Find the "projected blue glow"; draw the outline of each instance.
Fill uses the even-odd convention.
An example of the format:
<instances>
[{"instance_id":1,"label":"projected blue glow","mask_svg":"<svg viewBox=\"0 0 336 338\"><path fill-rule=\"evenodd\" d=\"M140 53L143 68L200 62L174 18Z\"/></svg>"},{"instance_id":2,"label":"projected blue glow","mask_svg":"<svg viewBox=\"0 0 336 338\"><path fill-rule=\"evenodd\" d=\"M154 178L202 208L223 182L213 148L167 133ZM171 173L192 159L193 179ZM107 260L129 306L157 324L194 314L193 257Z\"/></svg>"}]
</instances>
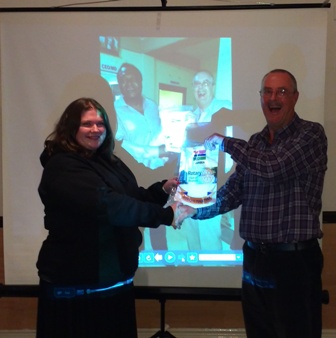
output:
<instances>
[{"instance_id":1,"label":"projected blue glow","mask_svg":"<svg viewBox=\"0 0 336 338\"><path fill-rule=\"evenodd\" d=\"M153 267L176 266L227 266L240 265L242 264L243 256L241 252L232 250L224 251L171 251L141 251L139 255L139 267Z\"/></svg>"}]
</instances>

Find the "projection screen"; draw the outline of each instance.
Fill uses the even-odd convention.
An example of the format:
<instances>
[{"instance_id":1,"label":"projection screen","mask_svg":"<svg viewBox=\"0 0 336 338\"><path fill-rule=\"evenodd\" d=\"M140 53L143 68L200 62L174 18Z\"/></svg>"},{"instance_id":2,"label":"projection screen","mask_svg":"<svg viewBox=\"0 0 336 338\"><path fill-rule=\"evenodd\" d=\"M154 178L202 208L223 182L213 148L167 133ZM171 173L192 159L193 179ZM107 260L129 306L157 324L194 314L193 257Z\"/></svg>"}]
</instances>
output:
<instances>
[{"instance_id":1,"label":"projection screen","mask_svg":"<svg viewBox=\"0 0 336 338\"><path fill-rule=\"evenodd\" d=\"M260 107L259 94L261 77L273 68L286 68L297 77L300 94L296 112L303 118L323 123L327 9L217 10L156 11L1 13L1 37L2 133L5 271L5 284L36 284L38 280L35 264L40 246L47 234L43 227L43 207L36 192L42 171L39 159L45 138L52 130L60 115L71 101L84 96L95 97L109 112L117 140L116 152L132 169L141 185L146 187L156 181L172 177L178 173L182 144L187 140L201 145L205 137L215 132L244 139L263 128L265 123ZM142 228L143 240L135 284L143 286L208 287L240 287L242 256L241 249L242 241L239 237L239 209L207 221L186 221L179 230L163 226L153 232ZM152 104L157 117L148 120L149 128L155 129L154 123L161 123L156 137L148 138L131 118L125 122L119 105L123 97L118 84L117 71L124 62L137 66L142 76L142 93ZM189 128L190 121L194 122L198 105L208 94L210 86L219 104L213 117ZM235 165L230 156L220 153L218 165L218 186L222 185L234 169ZM211 84L202 81L195 84L194 74L203 69L212 74ZM117 116L112 116L113 104L116 108ZM164 156L160 155L159 149L164 149Z\"/></svg>"}]
</instances>

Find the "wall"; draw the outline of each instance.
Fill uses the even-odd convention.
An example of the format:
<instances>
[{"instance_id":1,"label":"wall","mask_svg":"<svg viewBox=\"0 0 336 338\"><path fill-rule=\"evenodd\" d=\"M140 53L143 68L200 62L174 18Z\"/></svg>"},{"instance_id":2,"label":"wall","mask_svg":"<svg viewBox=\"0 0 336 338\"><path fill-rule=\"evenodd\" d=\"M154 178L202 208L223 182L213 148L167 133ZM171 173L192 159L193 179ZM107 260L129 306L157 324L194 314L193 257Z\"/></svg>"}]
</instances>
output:
<instances>
[{"instance_id":1,"label":"wall","mask_svg":"<svg viewBox=\"0 0 336 338\"><path fill-rule=\"evenodd\" d=\"M326 183L324 189L323 211L336 211L336 194L335 183L336 161L335 151L336 139L336 133L334 132L336 127L336 114L335 110L336 104L336 29L336 1L333 0L329 14L328 26L327 47L326 77L325 92L325 128L328 139L329 146L328 157L328 170L326 176Z\"/></svg>"}]
</instances>

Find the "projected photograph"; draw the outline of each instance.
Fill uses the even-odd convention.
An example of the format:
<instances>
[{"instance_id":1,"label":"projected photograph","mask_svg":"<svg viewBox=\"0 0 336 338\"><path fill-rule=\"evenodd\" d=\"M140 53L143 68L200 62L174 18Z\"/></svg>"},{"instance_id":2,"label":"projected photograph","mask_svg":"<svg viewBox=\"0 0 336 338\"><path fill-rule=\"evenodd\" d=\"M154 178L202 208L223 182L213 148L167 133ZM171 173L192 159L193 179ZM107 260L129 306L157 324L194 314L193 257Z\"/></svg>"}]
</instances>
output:
<instances>
[{"instance_id":1,"label":"projected photograph","mask_svg":"<svg viewBox=\"0 0 336 338\"><path fill-rule=\"evenodd\" d=\"M111 53L105 44L113 39L108 36L99 36L100 46L100 74L108 83L113 94L116 116L110 116L112 121L116 120L115 138L123 151L122 155L130 155L134 161L133 165L151 170L156 170L169 164L174 168L169 177L177 176L181 170L181 154L186 148L202 144L205 138L214 132L220 132L228 136L233 136L235 127L229 124L232 113L232 79L231 38L226 37L216 38L194 38L116 37L112 38L117 42L117 53ZM191 265L220 266L241 263L241 243L237 243L234 229L237 222L237 213L232 212L207 220L197 220L187 219L179 230L163 227L156 229L144 229L143 234L144 239L139 258L139 266ZM230 157L224 155L218 167L221 183L227 178L233 168L234 164Z\"/></svg>"}]
</instances>

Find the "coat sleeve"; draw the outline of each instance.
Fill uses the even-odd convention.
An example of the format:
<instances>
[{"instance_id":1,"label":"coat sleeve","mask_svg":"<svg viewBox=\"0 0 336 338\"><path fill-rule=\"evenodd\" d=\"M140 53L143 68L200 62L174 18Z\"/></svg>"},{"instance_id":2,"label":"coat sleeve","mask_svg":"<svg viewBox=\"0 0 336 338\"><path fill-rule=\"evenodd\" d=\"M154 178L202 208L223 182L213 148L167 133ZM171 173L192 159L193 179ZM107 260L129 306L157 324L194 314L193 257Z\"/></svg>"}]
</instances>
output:
<instances>
[{"instance_id":1,"label":"coat sleeve","mask_svg":"<svg viewBox=\"0 0 336 338\"><path fill-rule=\"evenodd\" d=\"M104 218L111 226L122 227L157 227L161 224L169 225L172 223L174 215L172 208L163 208L155 199L155 194L159 194L159 183L154 187L150 187L147 192L145 189L137 187L136 181L134 189L141 189L138 195L129 194L122 184L117 184L118 178L116 178L116 184L106 184L106 180L100 175L88 164L86 160L69 154L57 155L50 159L44 170L39 188L39 192L41 199L45 206L51 210L62 210L79 218L84 219Z\"/></svg>"}]
</instances>

